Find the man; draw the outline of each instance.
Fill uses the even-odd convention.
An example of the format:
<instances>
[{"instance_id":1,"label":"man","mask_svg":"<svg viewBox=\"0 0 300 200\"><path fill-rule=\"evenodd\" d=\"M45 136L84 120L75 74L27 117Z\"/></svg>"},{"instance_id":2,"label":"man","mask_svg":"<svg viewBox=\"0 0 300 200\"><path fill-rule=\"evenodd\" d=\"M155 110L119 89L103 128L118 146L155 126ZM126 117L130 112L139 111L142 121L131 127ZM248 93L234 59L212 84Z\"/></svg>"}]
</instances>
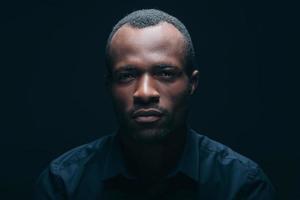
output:
<instances>
[{"instance_id":1,"label":"man","mask_svg":"<svg viewBox=\"0 0 300 200\"><path fill-rule=\"evenodd\" d=\"M131 199L214 199L218 200L241 199L274 199L273 189L269 181L257 164L233 151L227 147L195 132L187 126L188 103L191 96L196 91L198 80L198 72L195 65L194 52L190 36L184 25L177 19L161 11L152 9L135 11L118 22L107 41L106 56L108 70L107 85L119 123L119 127L115 134L106 136L88 144L83 145L68 152L51 162L50 166L42 173L38 181L36 192L36 199Z\"/></svg>"}]
</instances>

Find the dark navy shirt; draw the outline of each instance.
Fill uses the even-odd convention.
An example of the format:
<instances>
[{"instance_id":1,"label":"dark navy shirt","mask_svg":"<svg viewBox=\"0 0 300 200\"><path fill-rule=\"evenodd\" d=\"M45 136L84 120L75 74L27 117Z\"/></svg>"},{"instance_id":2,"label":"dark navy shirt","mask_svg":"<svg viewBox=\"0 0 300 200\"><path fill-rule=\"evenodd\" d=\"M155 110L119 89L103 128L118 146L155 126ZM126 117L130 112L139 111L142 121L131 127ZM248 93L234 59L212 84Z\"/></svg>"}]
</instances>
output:
<instances>
[{"instance_id":1,"label":"dark navy shirt","mask_svg":"<svg viewBox=\"0 0 300 200\"><path fill-rule=\"evenodd\" d=\"M170 199L174 200L179 199L190 200L194 199L205 200L231 200L235 199L260 200L266 200L275 199L272 185L266 176L256 163L221 144L191 130L189 130L187 137L187 141L181 158L169 175L154 183L147 183L130 175L126 169L116 134L105 136L95 141L73 149L51 162L48 168L43 171L37 182L35 195L35 199L40 200L51 199L55 200L64 199L80 200L133 199L150 199Z\"/></svg>"}]
</instances>

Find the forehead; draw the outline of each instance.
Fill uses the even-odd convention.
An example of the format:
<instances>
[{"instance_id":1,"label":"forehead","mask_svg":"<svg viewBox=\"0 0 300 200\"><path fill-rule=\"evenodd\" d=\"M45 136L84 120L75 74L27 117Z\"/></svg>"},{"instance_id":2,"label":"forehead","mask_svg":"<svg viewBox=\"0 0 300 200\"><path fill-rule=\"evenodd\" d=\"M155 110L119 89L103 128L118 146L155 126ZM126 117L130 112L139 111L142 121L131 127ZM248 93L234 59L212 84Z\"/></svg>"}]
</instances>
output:
<instances>
[{"instance_id":1,"label":"forehead","mask_svg":"<svg viewBox=\"0 0 300 200\"><path fill-rule=\"evenodd\" d=\"M136 58L143 59L143 61L153 58L164 60L172 59L182 63L184 59L185 51L185 40L181 32L172 25L166 22L162 22L157 25L143 28L136 28L129 25L123 25L115 34L112 38L109 51L110 55L112 59L113 63L118 63L116 62L127 60L130 58L134 59Z\"/></svg>"}]
</instances>

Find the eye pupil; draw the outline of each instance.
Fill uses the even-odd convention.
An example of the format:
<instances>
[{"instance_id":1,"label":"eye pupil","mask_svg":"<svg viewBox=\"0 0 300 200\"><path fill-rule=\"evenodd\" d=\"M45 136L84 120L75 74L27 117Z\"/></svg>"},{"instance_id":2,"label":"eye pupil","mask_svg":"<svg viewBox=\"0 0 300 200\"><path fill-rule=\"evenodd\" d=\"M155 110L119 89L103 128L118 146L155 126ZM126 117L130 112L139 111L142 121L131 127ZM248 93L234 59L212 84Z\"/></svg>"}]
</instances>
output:
<instances>
[{"instance_id":1,"label":"eye pupil","mask_svg":"<svg viewBox=\"0 0 300 200\"><path fill-rule=\"evenodd\" d=\"M167 71L162 71L162 73L161 71L159 75L162 77L167 78L172 78L174 75L174 73Z\"/></svg>"},{"instance_id":2,"label":"eye pupil","mask_svg":"<svg viewBox=\"0 0 300 200\"><path fill-rule=\"evenodd\" d=\"M170 74L166 72L162 72L162 75L165 76L170 76Z\"/></svg>"}]
</instances>

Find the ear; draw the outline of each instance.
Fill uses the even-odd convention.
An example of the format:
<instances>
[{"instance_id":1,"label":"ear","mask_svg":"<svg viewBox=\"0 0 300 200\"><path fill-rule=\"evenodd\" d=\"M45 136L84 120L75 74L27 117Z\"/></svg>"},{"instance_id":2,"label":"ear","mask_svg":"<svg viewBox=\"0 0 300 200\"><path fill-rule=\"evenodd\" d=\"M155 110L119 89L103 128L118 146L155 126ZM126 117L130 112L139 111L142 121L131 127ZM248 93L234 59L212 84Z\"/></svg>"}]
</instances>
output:
<instances>
[{"instance_id":1,"label":"ear","mask_svg":"<svg viewBox=\"0 0 300 200\"><path fill-rule=\"evenodd\" d=\"M199 76L199 72L198 70L194 70L191 75L190 80L190 95L193 95L195 92L198 86Z\"/></svg>"},{"instance_id":2,"label":"ear","mask_svg":"<svg viewBox=\"0 0 300 200\"><path fill-rule=\"evenodd\" d=\"M111 86L112 82L111 84L111 78L109 74L106 74L104 77L104 81L105 87L107 94L111 95Z\"/></svg>"}]
</instances>

